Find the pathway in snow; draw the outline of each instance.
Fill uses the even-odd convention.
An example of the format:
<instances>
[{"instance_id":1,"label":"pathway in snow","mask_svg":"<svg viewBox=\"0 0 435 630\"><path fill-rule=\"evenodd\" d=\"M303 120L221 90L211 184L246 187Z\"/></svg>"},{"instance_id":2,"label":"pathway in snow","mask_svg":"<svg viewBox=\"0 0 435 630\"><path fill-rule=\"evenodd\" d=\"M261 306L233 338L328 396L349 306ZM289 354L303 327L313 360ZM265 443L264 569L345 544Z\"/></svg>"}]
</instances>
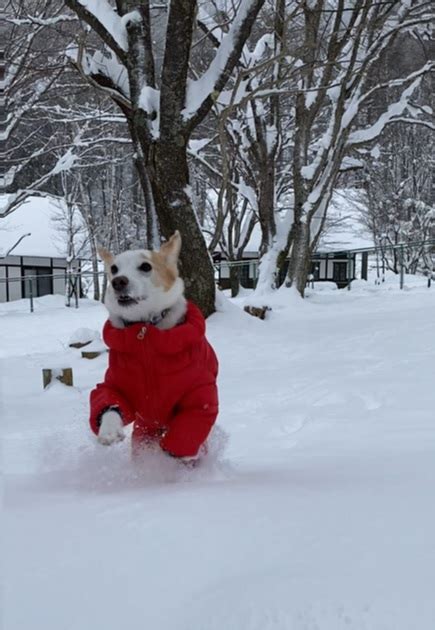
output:
<instances>
[{"instance_id":1,"label":"pathway in snow","mask_svg":"<svg viewBox=\"0 0 435 630\"><path fill-rule=\"evenodd\" d=\"M105 357L87 363L66 346L71 332L80 327L100 328L105 316L102 307L84 304L78 311L63 309L55 299L43 299L33 317L12 304L0 310L2 462L5 475L3 544L4 630L84 630L128 628L134 630L428 630L435 628L435 384L435 292L416 288L409 291L324 292L282 309L280 298L269 322L256 321L232 307L210 319L209 336L221 357L221 425L230 437L225 453L193 473L182 471L172 462L154 453L139 469L131 466L127 443L108 450L96 445L87 428L87 394L104 370ZM43 393L41 371L42 366L73 365L76 386L72 391L59 385Z\"/></svg>"}]
</instances>

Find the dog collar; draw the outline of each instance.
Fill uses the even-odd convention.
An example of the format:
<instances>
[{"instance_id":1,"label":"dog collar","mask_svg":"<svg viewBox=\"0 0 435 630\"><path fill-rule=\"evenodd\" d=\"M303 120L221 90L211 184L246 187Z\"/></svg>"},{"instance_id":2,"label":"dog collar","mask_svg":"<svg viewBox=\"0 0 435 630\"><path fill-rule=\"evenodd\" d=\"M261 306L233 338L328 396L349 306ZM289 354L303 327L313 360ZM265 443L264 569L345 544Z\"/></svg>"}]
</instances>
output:
<instances>
[{"instance_id":1,"label":"dog collar","mask_svg":"<svg viewBox=\"0 0 435 630\"><path fill-rule=\"evenodd\" d=\"M139 323L150 324L155 326L159 324L166 316L170 311L169 307L168 309L164 309L161 313L155 315L146 320L142 320L133 322L124 320L122 320L125 327L126 325L126 327Z\"/></svg>"}]
</instances>

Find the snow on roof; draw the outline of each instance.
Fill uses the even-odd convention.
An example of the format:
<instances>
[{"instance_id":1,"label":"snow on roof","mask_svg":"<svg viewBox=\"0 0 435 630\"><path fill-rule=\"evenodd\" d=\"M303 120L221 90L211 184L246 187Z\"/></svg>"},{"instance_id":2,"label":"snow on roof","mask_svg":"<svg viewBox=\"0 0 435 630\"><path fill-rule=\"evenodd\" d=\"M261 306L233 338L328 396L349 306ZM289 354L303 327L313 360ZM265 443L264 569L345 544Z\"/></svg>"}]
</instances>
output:
<instances>
[{"instance_id":1,"label":"snow on roof","mask_svg":"<svg viewBox=\"0 0 435 630\"><path fill-rule=\"evenodd\" d=\"M60 230L55 220L61 212L64 206L62 201L55 198L31 196L25 202L5 218L0 218L0 255L4 256L23 235L28 234L13 250L10 255L27 256L60 257L66 256L66 237Z\"/></svg>"}]
</instances>

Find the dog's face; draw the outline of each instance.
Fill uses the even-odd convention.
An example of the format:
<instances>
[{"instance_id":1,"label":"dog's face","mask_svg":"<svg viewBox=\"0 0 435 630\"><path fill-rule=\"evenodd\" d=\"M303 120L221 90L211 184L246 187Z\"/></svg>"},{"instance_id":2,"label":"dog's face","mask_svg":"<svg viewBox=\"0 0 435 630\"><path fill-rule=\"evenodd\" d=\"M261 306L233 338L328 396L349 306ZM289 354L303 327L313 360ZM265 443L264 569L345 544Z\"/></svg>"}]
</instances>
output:
<instances>
[{"instance_id":1,"label":"dog's face","mask_svg":"<svg viewBox=\"0 0 435 630\"><path fill-rule=\"evenodd\" d=\"M105 304L112 318L117 318L130 322L145 320L150 316L172 307L183 295L184 287L183 281L179 278L178 267L178 259L181 247L181 237L177 231L167 242L162 245L159 251L141 250L127 251L114 257L108 250L100 249L99 254L105 263L109 278L109 282L105 299Z\"/></svg>"}]
</instances>

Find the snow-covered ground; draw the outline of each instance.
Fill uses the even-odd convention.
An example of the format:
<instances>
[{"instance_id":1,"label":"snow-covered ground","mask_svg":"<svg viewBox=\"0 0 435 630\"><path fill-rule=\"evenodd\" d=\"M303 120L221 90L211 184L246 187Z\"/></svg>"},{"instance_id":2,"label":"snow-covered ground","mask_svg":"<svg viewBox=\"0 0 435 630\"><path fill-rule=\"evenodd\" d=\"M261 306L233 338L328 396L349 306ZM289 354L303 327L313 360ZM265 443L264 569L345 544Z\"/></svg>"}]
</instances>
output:
<instances>
[{"instance_id":1,"label":"snow-covered ground","mask_svg":"<svg viewBox=\"0 0 435 630\"><path fill-rule=\"evenodd\" d=\"M57 297L39 299L33 316L24 302L0 306L2 464L4 471L2 534L3 630L270 630L434 630L435 619L435 290L416 287L400 292L396 283L376 289L359 281L352 291L315 290L303 304L286 291L277 297L269 321L262 322L246 315L232 303L208 320L208 334L220 357L221 426L229 436L227 448L195 471L186 471L173 461L154 453L138 468L130 462L128 443L111 448L99 446L87 428L87 392L104 375L105 356L88 362L66 344L76 328L100 329L105 317L104 307L83 300L78 310L64 308ZM75 388L57 384L43 392L42 367L73 367Z\"/></svg>"}]
</instances>

